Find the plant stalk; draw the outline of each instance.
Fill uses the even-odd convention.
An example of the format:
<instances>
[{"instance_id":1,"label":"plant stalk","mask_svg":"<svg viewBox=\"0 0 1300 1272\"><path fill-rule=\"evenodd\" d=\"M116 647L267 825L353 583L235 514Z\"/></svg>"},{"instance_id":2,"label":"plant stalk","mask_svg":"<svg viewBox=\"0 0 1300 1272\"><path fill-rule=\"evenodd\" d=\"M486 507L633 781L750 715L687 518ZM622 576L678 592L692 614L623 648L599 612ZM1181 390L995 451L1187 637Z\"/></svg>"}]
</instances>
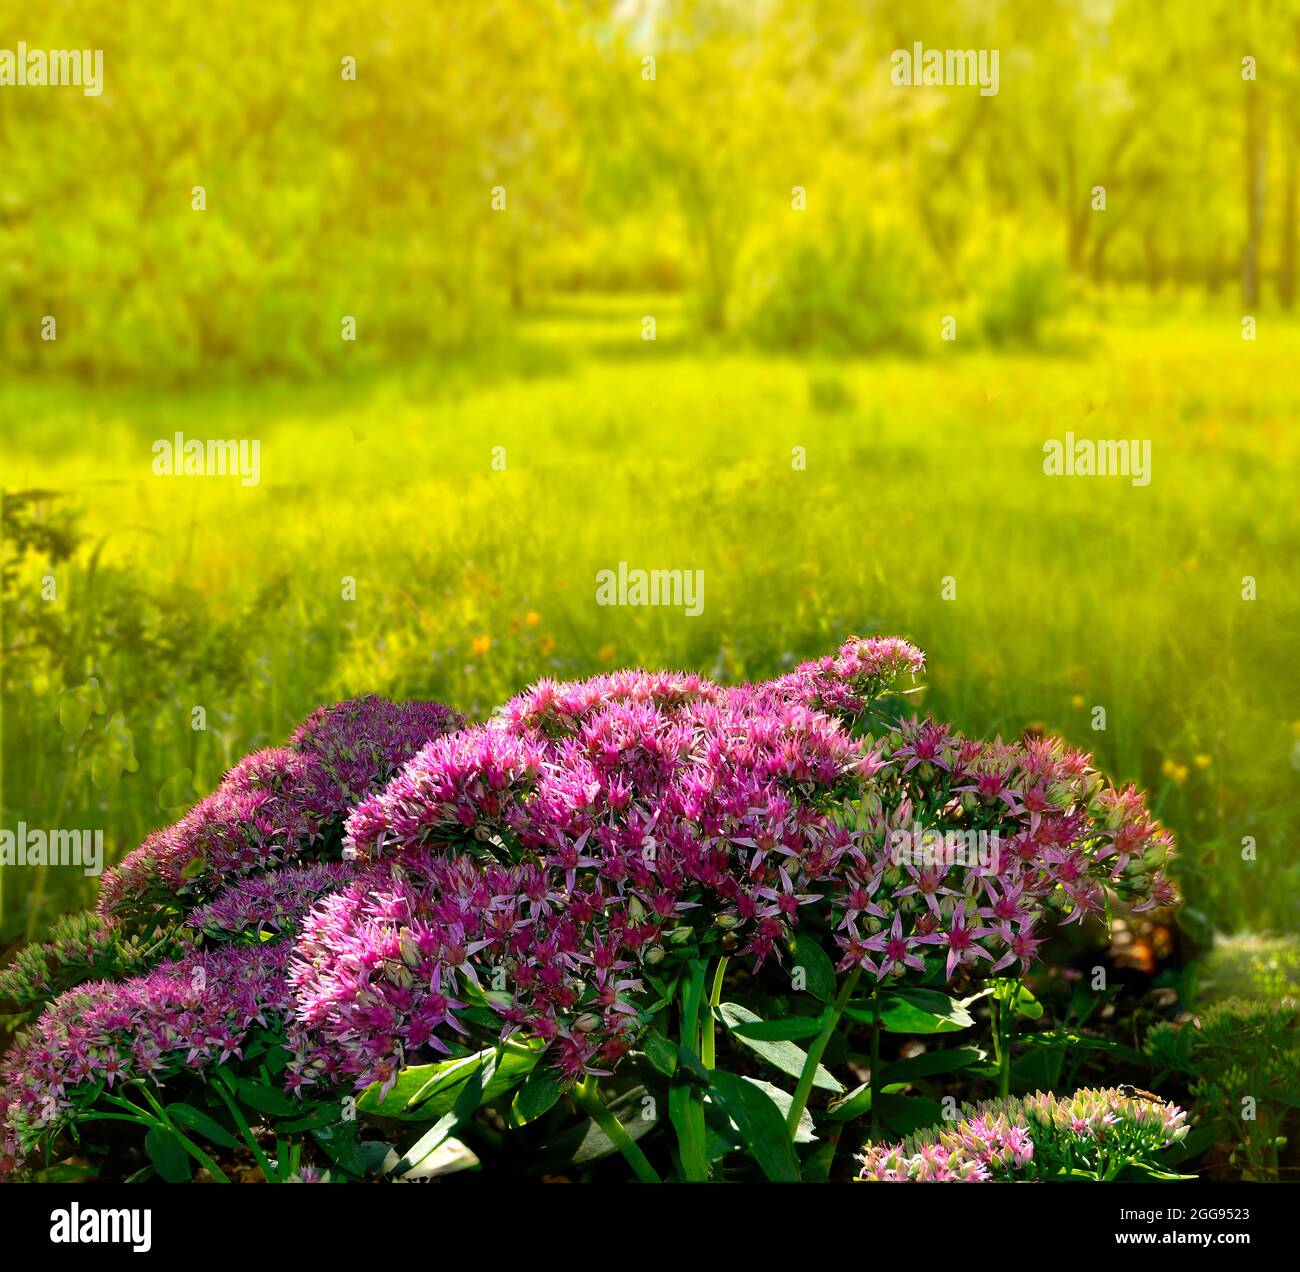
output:
<instances>
[{"instance_id":1,"label":"plant stalk","mask_svg":"<svg viewBox=\"0 0 1300 1272\"><path fill-rule=\"evenodd\" d=\"M855 967L848 975L833 1004L826 1008L823 1018L823 1026L809 1050L806 1062L800 1075L787 1119L787 1127L792 1137L798 1129L799 1123L810 1096L817 1068L857 983L862 969Z\"/></svg>"},{"instance_id":2,"label":"plant stalk","mask_svg":"<svg viewBox=\"0 0 1300 1272\"><path fill-rule=\"evenodd\" d=\"M577 1105L589 1114L626 1160L639 1180L644 1183L661 1183L661 1178L617 1117L604 1102L599 1093L595 1078L586 1078L573 1090L572 1097Z\"/></svg>"},{"instance_id":3,"label":"plant stalk","mask_svg":"<svg viewBox=\"0 0 1300 1272\"><path fill-rule=\"evenodd\" d=\"M883 1084L881 1080L880 1045L881 1035L879 997L878 990L873 989L872 996L873 1021L872 1026L870 1073L871 1107L871 1131L873 1138L879 1135L880 1128L879 1099Z\"/></svg>"},{"instance_id":4,"label":"plant stalk","mask_svg":"<svg viewBox=\"0 0 1300 1272\"><path fill-rule=\"evenodd\" d=\"M716 1024L714 1017L714 1011L720 1004L723 982L729 959L725 956L721 956L717 964L707 1004L706 1017L702 1028L701 1045L701 1060L705 1067L711 1070L716 1066L715 1036Z\"/></svg>"}]
</instances>

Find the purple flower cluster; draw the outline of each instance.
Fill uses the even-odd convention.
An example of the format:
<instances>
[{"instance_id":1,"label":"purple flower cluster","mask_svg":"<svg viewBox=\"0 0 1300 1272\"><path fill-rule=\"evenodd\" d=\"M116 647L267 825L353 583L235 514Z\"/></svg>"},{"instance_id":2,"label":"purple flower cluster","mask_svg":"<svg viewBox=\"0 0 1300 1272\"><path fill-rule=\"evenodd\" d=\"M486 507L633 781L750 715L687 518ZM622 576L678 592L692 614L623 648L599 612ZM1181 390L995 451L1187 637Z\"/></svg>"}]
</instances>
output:
<instances>
[{"instance_id":1,"label":"purple flower cluster","mask_svg":"<svg viewBox=\"0 0 1300 1272\"><path fill-rule=\"evenodd\" d=\"M1083 1089L1064 1099L1040 1092L1024 1098L1008 1098L965 1107L966 1116L954 1126L922 1132L898 1143L870 1145L862 1156L858 1180L896 1182L976 1182L1051 1177L1070 1168L1088 1169L1100 1178L1131 1164L1154 1165L1157 1154L1186 1137L1185 1112L1174 1105L1125 1096L1119 1089Z\"/></svg>"},{"instance_id":2,"label":"purple flower cluster","mask_svg":"<svg viewBox=\"0 0 1300 1272\"><path fill-rule=\"evenodd\" d=\"M925 958L989 973L1032 963L1047 909L1076 919L1099 907L1106 886L1147 906L1173 897L1161 870L1171 847L1135 793L1107 788L1084 755L1053 741L976 743L928 719L887 726L879 739L858 726L873 701L908 682L923 666L922 654L902 640L850 640L839 651L767 683L723 689L697 676L627 671L569 685L543 681L505 705L489 724L435 740L348 818L347 843L376 870L308 918L293 969L304 1046L295 1072L303 1083L346 1075L359 1085L392 1078L414 1049L445 1050L463 988L489 982L506 1031L521 1029L546 1039L562 1073L602 1072L625 1052L642 1025L639 972L662 960L675 939L709 941L758 965L781 952L804 906L818 902L835 929L844 967L861 966L881 981L926 971ZM994 830L1004 849L995 861L926 860L900 854L897 833L919 823L948 830Z\"/></svg>"},{"instance_id":3,"label":"purple flower cluster","mask_svg":"<svg viewBox=\"0 0 1300 1272\"><path fill-rule=\"evenodd\" d=\"M348 821L347 843L377 871L326 903L306 921L292 972L301 1018L311 1034L297 1071L303 1081L348 1074L359 1086L393 1077L414 1046L446 1049L434 1030L455 1027L454 1006L466 982L494 989L506 1032L522 1029L545 1039L560 1070L568 1076L604 1071L624 1053L644 1022L632 997L642 987L637 972L664 959L665 943L697 921L757 964L777 953L799 907L817 898L816 883L831 880L852 836L838 821L843 799L852 791L863 752L841 722L802 703L799 681L723 690L697 677L632 671L578 684L541 683L508 704L491 724L433 741L379 794L363 802Z\"/></svg>"},{"instance_id":4,"label":"purple flower cluster","mask_svg":"<svg viewBox=\"0 0 1300 1272\"><path fill-rule=\"evenodd\" d=\"M58 941L27 960L12 979L33 989L83 982L106 962L120 978L84 983L55 997L37 1023L18 1038L0 1070L6 1129L0 1167L66 1118L72 1093L103 1077L110 1086L119 1075L160 1076L182 1067L201 1071L209 1062L234 1053L253 1022L278 1029L286 1024L288 943L263 944L271 938L293 934L310 905L355 877L359 869L350 862L311 860L340 848L344 814L363 796L381 788L406 760L432 739L461 727L459 715L431 702L394 703L368 696L315 710L295 732L288 747L257 752L237 764L215 792L174 825L152 835L103 879L98 914L62 924ZM159 958L205 940L233 943L225 951L185 953L148 971ZM139 932L150 933L136 957ZM78 939L69 953L65 933Z\"/></svg>"},{"instance_id":5,"label":"purple flower cluster","mask_svg":"<svg viewBox=\"0 0 1300 1272\"><path fill-rule=\"evenodd\" d=\"M246 935L257 940L266 940L272 936L296 933L303 918L317 901L354 879L358 873L357 867L348 861L295 865L240 879L218 893L211 901L194 908L185 919L185 926L208 939L229 941Z\"/></svg>"},{"instance_id":6,"label":"purple flower cluster","mask_svg":"<svg viewBox=\"0 0 1300 1272\"><path fill-rule=\"evenodd\" d=\"M919 650L893 639L848 642L837 657L809 663L772 683L723 689L696 675L628 671L569 685L543 681L506 705L491 723L431 742L381 793L363 801L348 821L347 844L379 871L327 902L305 924L292 971L305 1047L294 1072L303 1083L346 1074L359 1085L391 1079L415 1047L446 1050L436 1031L456 1028L455 1008L465 983L489 985L506 1032L523 1029L548 1041L557 1067L567 1076L606 1071L626 1051L644 1022L638 1010L639 970L664 959L666 943L697 925L757 965L779 952L799 907L820 898L854 838L841 819L842 805L874 763L841 721L812 705L830 700L859 709L923 666Z\"/></svg>"},{"instance_id":7,"label":"purple flower cluster","mask_svg":"<svg viewBox=\"0 0 1300 1272\"><path fill-rule=\"evenodd\" d=\"M900 723L873 752L877 772L856 806L863 833L845 856L836 895L837 933L844 968L859 966L880 982L923 969L926 956L941 958L949 980L961 966L976 974L1023 973L1035 959L1044 919L1051 912L1072 923L1103 909L1107 890L1131 902L1135 911L1173 903L1177 896L1164 871L1173 853L1172 837L1149 816L1139 791L1108 787L1092 766L1091 757L1049 737L1008 744L966 739L943 723L913 720Z\"/></svg>"},{"instance_id":8,"label":"purple flower cluster","mask_svg":"<svg viewBox=\"0 0 1300 1272\"><path fill-rule=\"evenodd\" d=\"M316 711L283 748L250 755L180 823L154 835L104 880L100 911L123 930L178 916L193 939L227 943L116 985L102 982L62 995L11 1052L4 1066L9 1151L25 1151L67 1111L68 1092L100 1075L163 1075L236 1053L252 1023L288 1028L290 1089L329 1089L392 1082L403 1067L445 1055L491 1007L503 1033L538 1037L565 1078L610 1071L648 1021L648 981L677 948L778 961L807 906L835 936L842 962L885 981L942 969L990 974L1032 963L1049 913L1074 921L1101 907L1107 889L1143 908L1174 900L1163 870L1172 846L1135 791L1109 788L1084 755L1054 740L974 742L931 720L894 721L873 709L886 694L909 687L925 663L919 650L896 638L851 639L837 652L768 682L725 689L696 675L626 671L575 683L540 682L470 729L442 706L363 699ZM1014 1167L1026 1144L993 1114L962 1132L997 1169ZM998 849L992 858L952 859L932 836L985 835ZM325 860L345 845L354 861Z\"/></svg>"},{"instance_id":9,"label":"purple flower cluster","mask_svg":"<svg viewBox=\"0 0 1300 1272\"><path fill-rule=\"evenodd\" d=\"M0 1175L38 1144L43 1137L75 1115L74 1091L101 1080L110 1089L134 1077L161 1080L182 1069L198 1073L239 1053L254 1026L272 1027L283 1020L291 999L284 972L290 952L287 942L268 945L231 946L163 963L144 976L120 982L92 982L60 995L10 1050L0 1068L0 1084L5 1096L3 1142L0 1146Z\"/></svg>"},{"instance_id":10,"label":"purple flower cluster","mask_svg":"<svg viewBox=\"0 0 1300 1272\"><path fill-rule=\"evenodd\" d=\"M173 825L155 832L102 879L99 913L125 924L143 923L161 909L204 899L231 877L278 866L308 851L322 852L334 845L345 813L366 794L380 788L425 742L460 727L461 719L446 707L430 702L393 703L371 696L316 710L295 732L288 747L259 751L245 758L226 775L218 789Z\"/></svg>"}]
</instances>

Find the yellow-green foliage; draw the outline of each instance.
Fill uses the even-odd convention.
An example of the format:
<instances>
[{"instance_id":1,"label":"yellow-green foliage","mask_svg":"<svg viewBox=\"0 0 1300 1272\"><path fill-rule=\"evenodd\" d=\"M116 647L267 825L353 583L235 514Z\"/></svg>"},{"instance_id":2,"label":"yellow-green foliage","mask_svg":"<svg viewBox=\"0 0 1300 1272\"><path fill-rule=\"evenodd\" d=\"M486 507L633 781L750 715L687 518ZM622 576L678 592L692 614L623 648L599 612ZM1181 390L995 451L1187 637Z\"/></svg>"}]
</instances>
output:
<instances>
[{"instance_id":1,"label":"yellow-green foliage","mask_svg":"<svg viewBox=\"0 0 1300 1272\"><path fill-rule=\"evenodd\" d=\"M1230 997L1274 1000L1284 997L1300 997L1300 939L1291 934L1279 935L1245 933L1218 939L1197 965L1196 981L1198 996L1210 1002Z\"/></svg>"},{"instance_id":2,"label":"yellow-green foliage","mask_svg":"<svg viewBox=\"0 0 1300 1272\"><path fill-rule=\"evenodd\" d=\"M831 411L823 365L673 349L681 312L644 297L539 319L528 338L563 354L566 370L531 378L511 374L446 392L399 373L341 387L171 395L8 386L0 459L10 480L67 490L87 539L67 564L28 558L6 603L5 794L11 820L104 825L109 858L124 853L248 750L280 737L317 702L363 692L433 697L479 716L539 675L575 676L630 663L696 668L721 678L760 677L869 628L905 634L930 651L934 672L923 706L974 732L1014 734L1037 721L1094 750L1107 771L1153 789L1157 814L1179 833L1187 906L1224 926L1285 924L1297 885L1290 755L1297 674L1287 626L1300 601L1288 563L1300 556L1295 490L1300 387L1285 372L1300 356L1300 331L1284 327L1256 347L1237 340L1233 318L1113 318L1080 354L905 358L838 364ZM1153 483L1044 477L1042 444L1070 429L1082 436L1151 437ZM261 483L153 477L150 446L180 429L193 436L261 438ZM705 570L705 612L694 619L669 608L597 607L594 574L618 564ZM84 767L116 716L130 735L139 770ZM60 724L61 699L95 677L104 702L75 736ZM4 872L6 929L23 928L30 876ZM661 344L641 342L638 322L658 310ZM92 882L61 873L57 882L83 904ZM1258 575L1259 599L1241 600L1241 577ZM46 572L58 581L58 601L40 599ZM1240 859L1245 835L1258 840L1257 861Z\"/></svg>"},{"instance_id":3,"label":"yellow-green foliage","mask_svg":"<svg viewBox=\"0 0 1300 1272\"><path fill-rule=\"evenodd\" d=\"M1300 1005L1294 997L1268 1002L1231 998L1214 1005L1198 1020L1179 1025L1160 1023L1150 1029L1145 1047L1155 1066L1188 1074L1193 1097L1236 1142L1250 1173L1263 1177L1276 1176L1283 1127L1293 1111L1295 1092L1300 1085Z\"/></svg>"}]
</instances>

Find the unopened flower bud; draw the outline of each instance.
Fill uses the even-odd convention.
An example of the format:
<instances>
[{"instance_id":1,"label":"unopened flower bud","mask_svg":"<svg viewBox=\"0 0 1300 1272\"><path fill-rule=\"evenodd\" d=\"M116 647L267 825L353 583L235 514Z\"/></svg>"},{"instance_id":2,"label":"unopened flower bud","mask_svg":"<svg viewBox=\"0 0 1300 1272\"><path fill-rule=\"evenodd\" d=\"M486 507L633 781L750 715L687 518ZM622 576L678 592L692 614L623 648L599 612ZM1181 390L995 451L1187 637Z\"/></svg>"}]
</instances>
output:
<instances>
[{"instance_id":1,"label":"unopened flower bud","mask_svg":"<svg viewBox=\"0 0 1300 1272\"><path fill-rule=\"evenodd\" d=\"M420 952L414 937L408 928L402 927L399 932L399 945L403 962L410 968L415 969L419 967L422 960Z\"/></svg>"}]
</instances>

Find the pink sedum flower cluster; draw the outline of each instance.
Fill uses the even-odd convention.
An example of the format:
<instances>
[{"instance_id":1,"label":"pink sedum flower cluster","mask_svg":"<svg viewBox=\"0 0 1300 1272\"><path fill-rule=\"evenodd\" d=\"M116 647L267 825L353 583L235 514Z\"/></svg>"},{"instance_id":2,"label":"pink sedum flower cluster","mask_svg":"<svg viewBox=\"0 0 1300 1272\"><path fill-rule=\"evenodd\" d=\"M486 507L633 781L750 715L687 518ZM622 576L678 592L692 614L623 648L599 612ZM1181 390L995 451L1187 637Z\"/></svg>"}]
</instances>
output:
<instances>
[{"instance_id":1,"label":"pink sedum flower cluster","mask_svg":"<svg viewBox=\"0 0 1300 1272\"><path fill-rule=\"evenodd\" d=\"M771 682L723 689L697 676L625 672L574 684L542 682L507 704L489 724L434 741L349 818L346 842L375 869L307 920L293 971L304 1045L295 1074L304 1083L347 1075L359 1085L392 1079L415 1047L442 1051L458 1027L452 1002L487 983L506 1033L523 1029L546 1040L563 1074L602 1073L627 1050L643 1025L641 979L680 942L710 943L757 966L782 953L806 906L834 929L843 969L858 966L881 981L916 977L940 965L948 975L1025 970L1034 959L1049 910L1075 920L1100 907L1107 887L1145 907L1174 897L1162 871L1172 846L1134 792L1109 789L1084 755L1053 741L975 743L932 721L886 722L878 739L864 726L872 701L909 683L924 661L912 645L889 638L848 641L836 656L810 662ZM923 821L934 828L994 829L1005 846L993 863L926 863L898 857L895 832ZM454 877L438 863L456 857Z\"/></svg>"},{"instance_id":2,"label":"pink sedum flower cluster","mask_svg":"<svg viewBox=\"0 0 1300 1272\"><path fill-rule=\"evenodd\" d=\"M52 944L45 960L28 960L39 974L59 955L61 976L43 976L59 992L36 1023L19 1036L0 1070L5 1129L0 1171L70 1113L69 1093L102 1077L111 1085L119 1075L154 1076L182 1067L201 1072L220 1053L235 1054L253 1024L284 1028L290 997L285 975L290 946L260 943L296 932L306 910L355 876L359 868L347 861L312 861L314 855L339 852L344 814L364 795L381 787L400 766L431 739L461 726L459 715L434 702L393 703L369 696L315 710L295 732L288 747L258 752L237 764L218 789L175 825L155 833L102 881L99 915L76 927L88 933L71 952ZM132 958L106 956L144 931L152 948L181 955L154 968L135 943L125 946ZM86 968L115 961L117 979L87 982ZM224 951L184 953L205 940L232 943ZM102 947L106 958L89 957Z\"/></svg>"},{"instance_id":3,"label":"pink sedum flower cluster","mask_svg":"<svg viewBox=\"0 0 1300 1272\"><path fill-rule=\"evenodd\" d=\"M854 837L839 814L859 779L864 752L841 721L807 705L808 686L827 691L826 668L812 664L772 684L722 689L696 676L628 672L576 684L541 683L508 704L492 723L431 742L381 793L363 802L348 821L347 844L376 870L313 913L305 924L292 972L306 1047L294 1074L303 1083L347 1074L360 1086L392 1079L415 1047L443 1050L464 985L486 983L507 1033L522 1029L546 1041L565 1076L606 1071L624 1054L645 1022L637 1006L641 971L665 958L665 945L699 926L757 964L778 953L800 907L823 897ZM917 651L900 657L893 643L878 656L857 658L844 671L844 684L860 693L883 691L920 661Z\"/></svg>"},{"instance_id":4,"label":"pink sedum flower cluster","mask_svg":"<svg viewBox=\"0 0 1300 1272\"><path fill-rule=\"evenodd\" d=\"M1023 974L1035 960L1046 918L1055 915L1068 924L1103 910L1108 892L1130 901L1135 912L1173 903L1177 895L1164 870L1173 854L1173 838L1149 816L1142 795L1132 788L1114 789L1093 769L1091 757L1051 738L1011 743L967 739L938 721L915 719L898 724L872 754L878 772L857 807L863 832L846 855L836 897L841 969L858 965L880 983L923 970L925 957L939 957L950 981L961 967L976 975Z\"/></svg>"},{"instance_id":5,"label":"pink sedum flower cluster","mask_svg":"<svg viewBox=\"0 0 1300 1272\"><path fill-rule=\"evenodd\" d=\"M325 851L337 835L344 815L357 801L389 780L399 767L432 738L459 728L463 720L447 708L432 702L392 703L373 695L316 710L296 731L287 747L262 750L243 759L226 775L218 789L172 825L155 832L102 879L99 913L125 924L145 924L161 909L196 901L237 876L280 866L304 853Z\"/></svg>"},{"instance_id":6,"label":"pink sedum flower cluster","mask_svg":"<svg viewBox=\"0 0 1300 1272\"><path fill-rule=\"evenodd\" d=\"M0 1175L9 1169L51 1129L69 1119L75 1107L71 1095L76 1088L102 1080L109 1090L132 1078L162 1079L182 1069L197 1073L239 1054L250 1029L283 1020L291 1003L285 973L290 946L279 944L230 946L163 963L146 975L121 982L92 982L62 994L8 1052L0 1069L0 1087L4 1092L4 1127L0 1153Z\"/></svg>"},{"instance_id":7,"label":"pink sedum flower cluster","mask_svg":"<svg viewBox=\"0 0 1300 1272\"><path fill-rule=\"evenodd\" d=\"M1182 1140L1187 1135L1186 1113L1175 1105L1126 1096L1118 1089L1083 1089L1063 1099L1042 1091L1023 1098L1010 1097L966 1107L966 1116L953 1127L931 1129L896 1144L871 1144L860 1158L859 1181L912 1182L982 1182L1049 1178L1076 1167L1102 1174L1131 1165L1156 1166L1158 1154Z\"/></svg>"},{"instance_id":8,"label":"pink sedum flower cluster","mask_svg":"<svg viewBox=\"0 0 1300 1272\"><path fill-rule=\"evenodd\" d=\"M100 982L61 995L5 1059L6 1152L24 1152L68 1111L68 1093L96 1077L198 1070L231 1053L255 1024L288 1031L290 1090L361 1089L458 1047L491 1007L503 1037L519 1032L544 1040L551 1061L568 1080L614 1068L647 1023L656 969L682 947L748 959L752 969L783 958L794 928L809 917L838 944L842 969L858 968L879 981L1023 970L1034 960L1049 915L1074 921L1100 908L1109 890L1144 908L1175 899L1163 871L1172 846L1135 791L1109 788L1085 755L1052 740L974 742L931 720L895 721L877 710L879 698L910 687L925 664L920 650L897 638L856 639L771 681L724 689L697 675L625 671L575 683L540 682L508 703L486 724L465 729L445 707L364 699L317 711L283 748L249 756L179 824L153 836L104 880L100 913L126 930L174 915L195 943L224 943L121 983ZM916 830L998 835L995 860L930 862L899 852L899 835ZM1001 1169L1027 1150L1022 1133L993 1114L966 1127L967 1158Z\"/></svg>"},{"instance_id":9,"label":"pink sedum flower cluster","mask_svg":"<svg viewBox=\"0 0 1300 1272\"><path fill-rule=\"evenodd\" d=\"M296 934L305 915L318 900L334 892L357 876L358 868L348 861L301 864L240 879L221 891L209 902L195 907L186 918L184 925L194 935L213 941L229 941L246 936L263 941L277 935Z\"/></svg>"}]
</instances>

